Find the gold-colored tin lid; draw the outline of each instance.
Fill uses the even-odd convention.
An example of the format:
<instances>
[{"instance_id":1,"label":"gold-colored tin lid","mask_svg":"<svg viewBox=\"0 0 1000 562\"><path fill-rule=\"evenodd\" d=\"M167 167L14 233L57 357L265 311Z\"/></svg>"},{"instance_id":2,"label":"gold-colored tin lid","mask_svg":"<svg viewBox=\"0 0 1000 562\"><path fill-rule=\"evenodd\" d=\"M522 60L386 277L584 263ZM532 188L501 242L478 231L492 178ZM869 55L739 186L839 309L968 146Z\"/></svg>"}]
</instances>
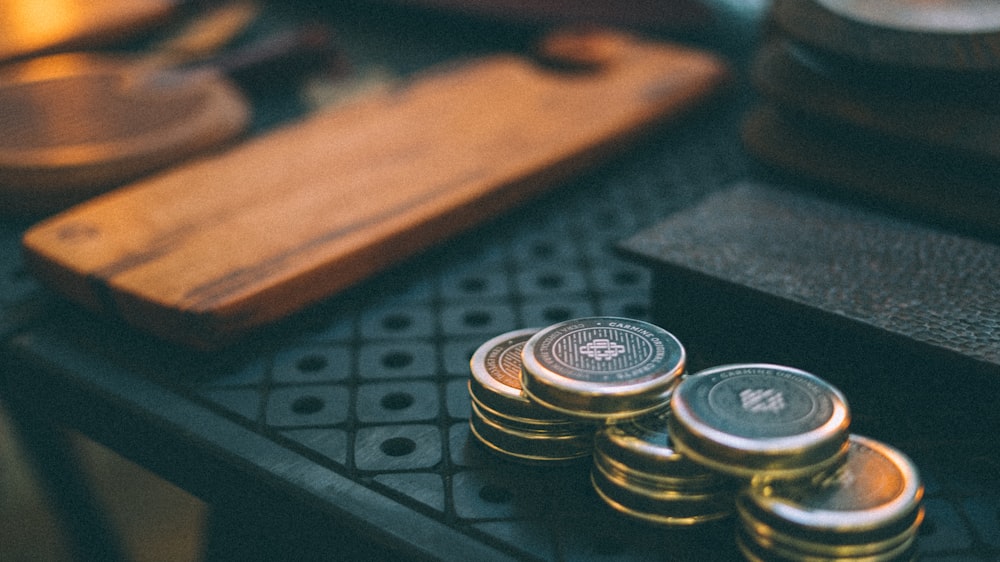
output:
<instances>
[{"instance_id":1,"label":"gold-colored tin lid","mask_svg":"<svg viewBox=\"0 0 1000 562\"><path fill-rule=\"evenodd\" d=\"M470 429L474 437L495 453L513 460L529 463L546 463L574 461L591 455L593 444L593 432L575 433L555 433L540 431L526 431L506 426L502 423L479 411L474 402L470 419Z\"/></svg>"},{"instance_id":2,"label":"gold-colored tin lid","mask_svg":"<svg viewBox=\"0 0 1000 562\"><path fill-rule=\"evenodd\" d=\"M711 468L737 477L763 480L798 478L817 473L841 462L847 453L850 417L847 403L840 391L815 375L789 367L766 364L738 364L712 368L686 377L675 390L671 399L672 414L668 428L675 447L684 455Z\"/></svg>"},{"instance_id":3,"label":"gold-colored tin lid","mask_svg":"<svg viewBox=\"0 0 1000 562\"><path fill-rule=\"evenodd\" d=\"M626 467L631 472L662 480L695 485L712 484L730 479L688 459L675 449L667 431L667 426L671 413L669 407L665 407L638 417L609 422L599 428L595 436L595 452Z\"/></svg>"},{"instance_id":4,"label":"gold-colored tin lid","mask_svg":"<svg viewBox=\"0 0 1000 562\"><path fill-rule=\"evenodd\" d=\"M670 394L685 365L686 353L680 342L666 330L643 321L613 317L590 317L565 321L540 330L526 342L522 351L522 388L529 398L548 408L568 416L592 419L618 419L635 416L661 407L669 401Z\"/></svg>"},{"instance_id":5,"label":"gold-colored tin lid","mask_svg":"<svg viewBox=\"0 0 1000 562\"><path fill-rule=\"evenodd\" d=\"M818 554L861 556L895 550L915 537L924 515L922 505L923 487L916 467L907 456L890 446L865 437L852 435L846 462L834 471L817 475L809 480L760 483L749 487L738 501L741 516L755 535L787 548Z\"/></svg>"},{"instance_id":6,"label":"gold-colored tin lid","mask_svg":"<svg viewBox=\"0 0 1000 562\"><path fill-rule=\"evenodd\" d=\"M471 377L469 387L471 397L493 411L513 419L521 419L528 423L534 420L556 420L566 418L531 401L522 393L521 380L521 352L524 345L539 329L527 328L504 333L490 339L478 347L470 361Z\"/></svg>"},{"instance_id":7,"label":"gold-colored tin lid","mask_svg":"<svg viewBox=\"0 0 1000 562\"><path fill-rule=\"evenodd\" d=\"M602 463L595 463L591 473L591 483L598 496L613 509L628 516L668 526L689 526L717 521L731 516L733 512L733 494L729 491L717 491L713 493L696 493L667 488L637 486L621 473L608 472Z\"/></svg>"}]
</instances>

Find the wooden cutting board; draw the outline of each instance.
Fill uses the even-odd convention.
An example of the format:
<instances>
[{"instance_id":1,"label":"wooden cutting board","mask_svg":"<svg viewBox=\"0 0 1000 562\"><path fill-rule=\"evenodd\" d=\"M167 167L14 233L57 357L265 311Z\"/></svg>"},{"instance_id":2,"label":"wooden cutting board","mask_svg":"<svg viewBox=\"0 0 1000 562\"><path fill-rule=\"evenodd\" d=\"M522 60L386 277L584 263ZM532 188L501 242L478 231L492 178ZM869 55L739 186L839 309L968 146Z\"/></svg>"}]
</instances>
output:
<instances>
[{"instance_id":1,"label":"wooden cutting board","mask_svg":"<svg viewBox=\"0 0 1000 562\"><path fill-rule=\"evenodd\" d=\"M728 68L718 57L699 51L597 30L551 37L542 43L554 59L545 64L512 55L498 55L423 74L400 88L372 95L352 105L322 112L217 155L211 156L84 203L31 228L23 238L27 264L42 281L85 307L113 315L168 340L208 349L223 344L258 326L279 319L347 287L392 264L518 204L604 157L621 150L640 132L692 106L727 81Z\"/></svg>"}]
</instances>

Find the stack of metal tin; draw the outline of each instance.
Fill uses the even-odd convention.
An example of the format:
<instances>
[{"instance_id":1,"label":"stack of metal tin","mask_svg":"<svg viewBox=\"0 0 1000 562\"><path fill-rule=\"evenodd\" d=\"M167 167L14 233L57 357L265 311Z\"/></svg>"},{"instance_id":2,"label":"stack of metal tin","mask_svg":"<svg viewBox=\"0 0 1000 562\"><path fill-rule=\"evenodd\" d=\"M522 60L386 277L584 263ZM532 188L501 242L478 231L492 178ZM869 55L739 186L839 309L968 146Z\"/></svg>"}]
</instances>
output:
<instances>
[{"instance_id":1,"label":"stack of metal tin","mask_svg":"<svg viewBox=\"0 0 1000 562\"><path fill-rule=\"evenodd\" d=\"M591 481L598 496L612 508L631 517L668 526L692 526L738 515L738 545L751 560L905 560L913 556L917 531L923 518L922 487L915 467L901 452L871 439L850 434L850 412L845 397L831 384L803 370L768 364L724 365L686 376L684 346L666 330L645 322L614 317L593 317L567 321L537 330L522 330L498 336L482 345L471 359L472 433L491 450L513 460L536 462L566 461L592 455Z\"/></svg>"},{"instance_id":2,"label":"stack of metal tin","mask_svg":"<svg viewBox=\"0 0 1000 562\"><path fill-rule=\"evenodd\" d=\"M472 358L469 386L472 409L470 420L471 431L479 441L498 454L519 461L537 463L569 461L590 455L592 449L594 424L572 419L532 402L521 391L521 351L526 341L537 332L533 328L503 334L486 342L477 349Z\"/></svg>"},{"instance_id":3,"label":"stack of metal tin","mask_svg":"<svg viewBox=\"0 0 1000 562\"><path fill-rule=\"evenodd\" d=\"M835 470L820 473L811 478L797 481L776 481L751 485L738 499L738 509L740 524L737 539L741 551L749 560L811 560L884 561L911 560L915 558L917 533L924 516L922 501L923 490L916 468L910 460L898 450L873 440L855 435L851 437L846 462Z\"/></svg>"},{"instance_id":4,"label":"stack of metal tin","mask_svg":"<svg viewBox=\"0 0 1000 562\"><path fill-rule=\"evenodd\" d=\"M700 464L746 482L736 502L739 519L738 544L744 555L750 560L909 560L914 556L917 531L923 518L922 487L916 468L901 452L871 439L849 434L850 415L846 400L838 390L816 376L797 369L775 365L751 364L716 367L691 376L672 395L669 433L679 451Z\"/></svg>"},{"instance_id":5,"label":"stack of metal tin","mask_svg":"<svg viewBox=\"0 0 1000 562\"><path fill-rule=\"evenodd\" d=\"M692 462L674 448L667 432L670 410L665 408L641 417L609 423L600 429L596 435L591 481L598 495L609 505L618 511L633 517L670 526L694 525L724 519L733 513L734 498L738 489L736 480Z\"/></svg>"}]
</instances>

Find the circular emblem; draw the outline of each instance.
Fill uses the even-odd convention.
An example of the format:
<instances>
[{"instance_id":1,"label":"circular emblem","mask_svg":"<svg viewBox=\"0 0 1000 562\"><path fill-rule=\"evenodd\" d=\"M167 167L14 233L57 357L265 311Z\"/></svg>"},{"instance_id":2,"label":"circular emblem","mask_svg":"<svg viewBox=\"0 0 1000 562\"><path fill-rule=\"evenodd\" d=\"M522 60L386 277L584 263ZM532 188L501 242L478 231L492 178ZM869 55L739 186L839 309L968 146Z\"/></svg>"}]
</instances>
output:
<instances>
[{"instance_id":1,"label":"circular emblem","mask_svg":"<svg viewBox=\"0 0 1000 562\"><path fill-rule=\"evenodd\" d=\"M787 436L813 430L824 424L832 414L833 403L826 389L810 378L802 377L799 372L769 367L746 367L713 374L698 382L694 400L704 401L705 408L699 411L706 423L731 434L757 438Z\"/></svg>"},{"instance_id":2,"label":"circular emblem","mask_svg":"<svg viewBox=\"0 0 1000 562\"><path fill-rule=\"evenodd\" d=\"M522 388L530 398L544 406L567 415L592 419L618 419L648 412L667 403L670 393L685 365L685 350L673 335L659 327L642 321L615 317L589 317L562 322L541 330L526 342L522 351Z\"/></svg>"},{"instance_id":3,"label":"circular emblem","mask_svg":"<svg viewBox=\"0 0 1000 562\"><path fill-rule=\"evenodd\" d=\"M661 376L664 366L673 367L683 357L683 349L672 335L657 327L640 321L608 318L588 318L556 325L539 333L534 340L531 353L541 368L564 377L584 382L622 384L631 384Z\"/></svg>"},{"instance_id":4,"label":"circular emblem","mask_svg":"<svg viewBox=\"0 0 1000 562\"><path fill-rule=\"evenodd\" d=\"M822 470L838 462L846 455L850 417L846 401L838 390L815 375L794 368L764 364L742 364L717 367L687 377L675 390L671 399L672 416L668 429L677 449L696 460L726 473L741 477L772 479L795 478Z\"/></svg>"}]
</instances>

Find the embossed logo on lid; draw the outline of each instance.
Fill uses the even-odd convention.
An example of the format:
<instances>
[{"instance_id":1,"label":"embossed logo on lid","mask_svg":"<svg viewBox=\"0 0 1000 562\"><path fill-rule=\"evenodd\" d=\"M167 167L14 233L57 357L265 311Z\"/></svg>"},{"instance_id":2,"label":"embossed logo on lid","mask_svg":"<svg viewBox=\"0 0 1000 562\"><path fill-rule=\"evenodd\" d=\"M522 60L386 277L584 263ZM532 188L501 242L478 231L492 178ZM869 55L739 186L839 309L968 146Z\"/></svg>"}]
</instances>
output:
<instances>
[{"instance_id":1,"label":"embossed logo on lid","mask_svg":"<svg viewBox=\"0 0 1000 562\"><path fill-rule=\"evenodd\" d=\"M660 327L638 320L613 317L590 317L565 321L542 329L526 343L522 351L522 386L525 393L533 400L546 407L570 416L592 419L620 419L650 411L666 404L670 394L685 366L685 349L674 336Z\"/></svg>"}]
</instances>

